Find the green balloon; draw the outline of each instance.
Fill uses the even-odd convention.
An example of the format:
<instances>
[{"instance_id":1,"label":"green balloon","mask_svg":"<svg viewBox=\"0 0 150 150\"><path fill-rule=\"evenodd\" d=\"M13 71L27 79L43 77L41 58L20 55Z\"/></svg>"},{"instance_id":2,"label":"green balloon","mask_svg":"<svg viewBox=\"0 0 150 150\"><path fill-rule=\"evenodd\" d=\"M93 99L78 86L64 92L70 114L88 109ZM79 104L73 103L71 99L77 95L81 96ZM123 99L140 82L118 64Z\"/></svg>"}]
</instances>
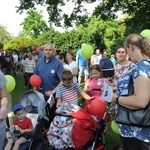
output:
<instances>
[{"instance_id":1,"label":"green balloon","mask_svg":"<svg viewBox=\"0 0 150 150\"><path fill-rule=\"evenodd\" d=\"M150 30L148 29L143 30L140 34L141 35L144 37L149 38L150 38Z\"/></svg>"},{"instance_id":2,"label":"green balloon","mask_svg":"<svg viewBox=\"0 0 150 150\"><path fill-rule=\"evenodd\" d=\"M88 45L84 45L81 50L81 53L84 58L87 59L91 58L92 54L93 56L94 51L92 47L93 46L86 44Z\"/></svg>"},{"instance_id":3,"label":"green balloon","mask_svg":"<svg viewBox=\"0 0 150 150\"><path fill-rule=\"evenodd\" d=\"M118 124L113 120L111 123L111 129L112 129L114 133L119 134L120 134Z\"/></svg>"},{"instance_id":4,"label":"green balloon","mask_svg":"<svg viewBox=\"0 0 150 150\"><path fill-rule=\"evenodd\" d=\"M16 85L16 82L14 78L10 75L5 75L5 77L7 80L6 86L6 90L8 93L13 91Z\"/></svg>"}]
</instances>

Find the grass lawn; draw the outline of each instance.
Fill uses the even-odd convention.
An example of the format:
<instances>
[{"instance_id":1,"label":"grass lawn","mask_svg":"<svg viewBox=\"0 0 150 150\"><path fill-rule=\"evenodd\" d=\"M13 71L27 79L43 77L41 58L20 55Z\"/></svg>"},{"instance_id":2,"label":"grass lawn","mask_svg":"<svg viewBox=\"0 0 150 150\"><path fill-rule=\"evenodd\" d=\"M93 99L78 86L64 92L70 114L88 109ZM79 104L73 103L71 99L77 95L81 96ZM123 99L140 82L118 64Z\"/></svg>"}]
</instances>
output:
<instances>
[{"instance_id":1,"label":"grass lawn","mask_svg":"<svg viewBox=\"0 0 150 150\"><path fill-rule=\"evenodd\" d=\"M108 127L105 137L106 142L107 150L117 150L120 145L120 139L119 135L116 134L112 131L111 126L111 120L108 124L107 122L107 129ZM24 88L24 80L23 75L17 74L17 77L15 78L16 80L16 86L14 90L12 92L12 107L13 105L18 103L22 95L27 91L29 90L26 88Z\"/></svg>"}]
</instances>

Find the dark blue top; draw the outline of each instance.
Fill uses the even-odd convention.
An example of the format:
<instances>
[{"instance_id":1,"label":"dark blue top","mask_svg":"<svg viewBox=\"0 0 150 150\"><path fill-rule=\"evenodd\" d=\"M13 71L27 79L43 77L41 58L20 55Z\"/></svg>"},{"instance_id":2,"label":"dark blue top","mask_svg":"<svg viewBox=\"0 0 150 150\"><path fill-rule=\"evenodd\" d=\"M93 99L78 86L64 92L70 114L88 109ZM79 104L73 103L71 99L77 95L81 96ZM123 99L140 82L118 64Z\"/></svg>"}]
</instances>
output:
<instances>
[{"instance_id":1,"label":"dark blue top","mask_svg":"<svg viewBox=\"0 0 150 150\"><path fill-rule=\"evenodd\" d=\"M37 63L36 68L35 66L34 74L36 74L40 76L42 80L42 84L41 87L45 92L51 90L52 90L60 83L62 76L61 78L62 74L62 73L64 70L62 63L56 58L55 57L54 55L52 58L50 58L49 62L47 62L45 61L45 57L41 57Z\"/></svg>"}]
</instances>

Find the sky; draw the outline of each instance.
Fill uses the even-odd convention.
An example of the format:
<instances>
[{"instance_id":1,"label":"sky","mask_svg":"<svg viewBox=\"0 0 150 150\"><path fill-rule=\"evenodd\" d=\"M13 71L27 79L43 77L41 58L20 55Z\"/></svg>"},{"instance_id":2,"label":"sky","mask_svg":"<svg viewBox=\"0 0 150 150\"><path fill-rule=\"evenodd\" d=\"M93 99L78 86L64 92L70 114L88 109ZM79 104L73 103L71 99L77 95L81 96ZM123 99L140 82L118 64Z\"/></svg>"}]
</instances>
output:
<instances>
[{"instance_id":1,"label":"sky","mask_svg":"<svg viewBox=\"0 0 150 150\"><path fill-rule=\"evenodd\" d=\"M19 6L19 0L0 0L0 24L6 27L7 31L14 36L17 36L18 35L21 30L22 32L22 26L19 25L23 22L23 21L26 16L26 12L24 12L24 13L20 15L20 14L16 12L16 10L15 6ZM42 10L43 10L43 13L42 14L44 18L43 18L47 23L48 21L48 14L45 7L38 7L37 11ZM90 3L88 6L87 4L87 8L89 11L89 13L93 11L93 10L97 4L95 2L93 5L92 3L92 8ZM64 11L67 12L71 11L71 8L73 8L73 4L69 3L71 4L67 4L69 5L64 7L65 8ZM64 30L61 28L54 28L59 31Z\"/></svg>"},{"instance_id":2,"label":"sky","mask_svg":"<svg viewBox=\"0 0 150 150\"><path fill-rule=\"evenodd\" d=\"M18 33L22 30L22 26L19 25L23 22L23 21L26 16L26 13L21 14L21 15L18 13L16 13L16 9L15 6L19 6L19 0L0 0L0 24L6 27L7 31L13 35L14 36L18 35ZM47 21L48 16L46 12L46 11L42 14L45 16L44 20Z\"/></svg>"},{"instance_id":3,"label":"sky","mask_svg":"<svg viewBox=\"0 0 150 150\"><path fill-rule=\"evenodd\" d=\"M18 35L21 30L22 32L22 26L19 25L23 22L23 21L26 16L26 12L24 12L24 13L20 15L20 14L16 12L17 8L16 10L15 6L19 6L19 0L0 0L0 24L6 27L7 31L14 36L16 36ZM46 10L46 7L40 7L40 5L37 9L37 11L42 10L43 10L43 12L42 14L44 18L43 18L47 23L48 21L48 14ZM69 12L72 10L73 6L72 2L71 4L70 2L68 5L64 7L63 11L68 13ZM91 13L97 4L96 3L92 4L92 6L91 8L91 4L87 5L86 5L89 11L89 13ZM64 30L62 28L58 28L54 27L56 30L60 31Z\"/></svg>"}]
</instances>

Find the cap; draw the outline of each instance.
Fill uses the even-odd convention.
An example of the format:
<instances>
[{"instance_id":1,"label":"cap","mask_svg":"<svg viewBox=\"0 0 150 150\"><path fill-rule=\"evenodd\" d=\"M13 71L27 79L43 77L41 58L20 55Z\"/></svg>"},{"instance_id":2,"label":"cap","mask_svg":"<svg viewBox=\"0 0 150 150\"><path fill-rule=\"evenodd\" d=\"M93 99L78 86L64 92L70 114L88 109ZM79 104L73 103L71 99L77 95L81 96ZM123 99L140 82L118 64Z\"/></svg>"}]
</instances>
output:
<instances>
[{"instance_id":1,"label":"cap","mask_svg":"<svg viewBox=\"0 0 150 150\"><path fill-rule=\"evenodd\" d=\"M14 113L18 110L21 110L25 108L20 104L16 104L15 106L14 104L14 108L13 106L12 110Z\"/></svg>"},{"instance_id":2,"label":"cap","mask_svg":"<svg viewBox=\"0 0 150 150\"><path fill-rule=\"evenodd\" d=\"M111 102L113 97L113 92L112 87L107 84L104 80L101 80L102 86L103 84L104 89L101 96L101 99L108 102Z\"/></svg>"}]
</instances>

